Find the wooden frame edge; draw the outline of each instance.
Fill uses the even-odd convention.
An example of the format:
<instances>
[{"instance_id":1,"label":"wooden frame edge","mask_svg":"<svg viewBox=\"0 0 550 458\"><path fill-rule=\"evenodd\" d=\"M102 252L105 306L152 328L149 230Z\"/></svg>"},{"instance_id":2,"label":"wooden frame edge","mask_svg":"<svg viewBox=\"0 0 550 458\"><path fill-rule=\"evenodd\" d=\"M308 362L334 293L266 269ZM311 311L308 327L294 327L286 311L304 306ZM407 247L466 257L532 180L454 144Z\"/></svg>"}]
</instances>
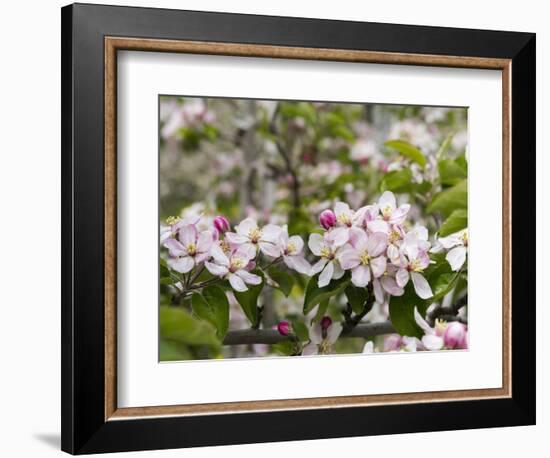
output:
<instances>
[{"instance_id":1,"label":"wooden frame edge","mask_svg":"<svg viewBox=\"0 0 550 458\"><path fill-rule=\"evenodd\" d=\"M105 398L105 421L112 421L164 416L185 416L272 411L352 407L388 404L401 404L507 398L512 397L511 372L511 174L511 59L397 53L369 51L245 44L115 37L106 36L104 40L105 74L104 88L105 106L105 136L104 140L105 162L105 192L104 196L105 226L104 238L105 244ZM348 396L220 403L122 408L117 408L116 347L116 134L117 50L123 50L275 58L403 65L419 65L502 70L502 101L503 191L502 196L503 222L503 296L503 349L502 356L503 386L499 388L358 396Z\"/></svg>"}]
</instances>

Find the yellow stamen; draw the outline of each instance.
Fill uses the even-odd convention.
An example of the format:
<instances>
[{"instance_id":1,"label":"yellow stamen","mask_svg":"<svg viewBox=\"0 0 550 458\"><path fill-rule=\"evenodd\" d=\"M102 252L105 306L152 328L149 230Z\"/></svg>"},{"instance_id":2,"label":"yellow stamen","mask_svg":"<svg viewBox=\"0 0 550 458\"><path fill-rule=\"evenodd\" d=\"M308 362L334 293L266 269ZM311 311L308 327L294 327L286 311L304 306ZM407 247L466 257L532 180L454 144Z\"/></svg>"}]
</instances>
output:
<instances>
[{"instance_id":1,"label":"yellow stamen","mask_svg":"<svg viewBox=\"0 0 550 458\"><path fill-rule=\"evenodd\" d=\"M189 255L193 255L196 254L196 250L197 248L195 243L191 243L187 245L187 250Z\"/></svg>"},{"instance_id":2,"label":"yellow stamen","mask_svg":"<svg viewBox=\"0 0 550 458\"><path fill-rule=\"evenodd\" d=\"M370 261L370 257L368 253L366 251L362 253L359 258L362 265L368 265Z\"/></svg>"},{"instance_id":3,"label":"yellow stamen","mask_svg":"<svg viewBox=\"0 0 550 458\"><path fill-rule=\"evenodd\" d=\"M248 235L252 243L256 243L260 240L262 235L262 231L258 228L254 228L249 230Z\"/></svg>"},{"instance_id":4,"label":"yellow stamen","mask_svg":"<svg viewBox=\"0 0 550 458\"><path fill-rule=\"evenodd\" d=\"M181 219L180 217L172 216L171 216L166 219L166 223L170 225L173 225L180 221Z\"/></svg>"}]
</instances>

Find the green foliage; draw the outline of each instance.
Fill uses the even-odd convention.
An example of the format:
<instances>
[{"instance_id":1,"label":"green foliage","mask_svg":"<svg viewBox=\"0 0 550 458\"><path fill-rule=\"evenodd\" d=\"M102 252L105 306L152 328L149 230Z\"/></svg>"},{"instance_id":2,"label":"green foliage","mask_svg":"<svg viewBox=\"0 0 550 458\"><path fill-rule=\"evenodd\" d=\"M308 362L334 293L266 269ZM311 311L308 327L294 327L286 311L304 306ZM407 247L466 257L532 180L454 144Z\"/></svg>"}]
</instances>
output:
<instances>
[{"instance_id":1,"label":"green foliage","mask_svg":"<svg viewBox=\"0 0 550 458\"><path fill-rule=\"evenodd\" d=\"M333 280L326 286L322 288L318 288L318 281L319 273L311 277L306 288L303 310L304 314L308 313L318 304L334 296L339 294L347 287L350 282L349 275L345 275L341 278L337 280Z\"/></svg>"},{"instance_id":2,"label":"green foliage","mask_svg":"<svg viewBox=\"0 0 550 458\"><path fill-rule=\"evenodd\" d=\"M386 147L393 149L400 153L402 155L410 159L418 164L423 168L425 167L426 163L426 159L424 155L418 148L411 144L405 141L401 140L389 140L384 143Z\"/></svg>"},{"instance_id":3,"label":"green foliage","mask_svg":"<svg viewBox=\"0 0 550 458\"><path fill-rule=\"evenodd\" d=\"M351 306L354 313L358 314L362 312L365 304L369 298L369 292L367 288L359 288L350 284L350 285L346 287L344 291L349 303Z\"/></svg>"},{"instance_id":4,"label":"green foliage","mask_svg":"<svg viewBox=\"0 0 550 458\"><path fill-rule=\"evenodd\" d=\"M298 340L302 342L310 340L309 339L309 332L308 328L305 323L301 321L298 319L293 319L295 320L291 320L292 326L294 333L298 339Z\"/></svg>"},{"instance_id":5,"label":"green foliage","mask_svg":"<svg viewBox=\"0 0 550 458\"><path fill-rule=\"evenodd\" d=\"M192 359L193 355L188 346L177 342L161 338L159 342L159 355L160 361L175 361Z\"/></svg>"},{"instance_id":6,"label":"green foliage","mask_svg":"<svg viewBox=\"0 0 550 458\"><path fill-rule=\"evenodd\" d=\"M283 356L292 356L298 354L298 349L296 343L291 341L283 341L272 345L271 349L276 353Z\"/></svg>"},{"instance_id":7,"label":"green foliage","mask_svg":"<svg viewBox=\"0 0 550 458\"><path fill-rule=\"evenodd\" d=\"M216 328L218 337L221 341L225 337L229 324L229 302L224 291L219 287L213 285L205 287L201 293L194 293L192 297L192 308L196 315L212 324Z\"/></svg>"},{"instance_id":8,"label":"green foliage","mask_svg":"<svg viewBox=\"0 0 550 458\"><path fill-rule=\"evenodd\" d=\"M258 311L258 298L264 286L263 274L259 271L254 271L255 274L262 276L262 282L258 285L247 285L248 290L244 292L235 291L234 294L243 311L253 327L258 327L258 320L259 316Z\"/></svg>"},{"instance_id":9,"label":"green foliage","mask_svg":"<svg viewBox=\"0 0 550 458\"><path fill-rule=\"evenodd\" d=\"M160 308L160 334L162 338L181 343L191 345L207 345L215 347L219 346L220 342L216 335L216 329L211 324L196 317L181 308L162 306Z\"/></svg>"},{"instance_id":10,"label":"green foliage","mask_svg":"<svg viewBox=\"0 0 550 458\"><path fill-rule=\"evenodd\" d=\"M411 170L409 168L405 168L405 169L394 171L389 172L384 175L380 183L380 191L386 191L386 190L398 193L410 192L412 188L412 181L413 179Z\"/></svg>"},{"instance_id":11,"label":"green foliage","mask_svg":"<svg viewBox=\"0 0 550 458\"><path fill-rule=\"evenodd\" d=\"M443 159L438 162L438 169L441 183L444 185L453 186L457 184L463 180L467 178L467 173L460 164L456 160L450 159Z\"/></svg>"},{"instance_id":12,"label":"green foliage","mask_svg":"<svg viewBox=\"0 0 550 458\"><path fill-rule=\"evenodd\" d=\"M436 262L432 264L425 270L424 274L430 285L434 294L434 296L428 300L430 303L441 299L455 287L460 276L460 272L453 272L448 262L446 261L444 252L432 256L432 260Z\"/></svg>"},{"instance_id":13,"label":"green foliage","mask_svg":"<svg viewBox=\"0 0 550 458\"><path fill-rule=\"evenodd\" d=\"M421 338L423 335L423 331L416 323L414 316L414 308L416 307L422 315L424 314L427 306L426 302L418 297L415 292L411 281L409 281L402 296L392 296L389 303L389 312L391 321L397 333L403 336L416 337Z\"/></svg>"},{"instance_id":14,"label":"green foliage","mask_svg":"<svg viewBox=\"0 0 550 458\"><path fill-rule=\"evenodd\" d=\"M468 223L468 213L466 209L459 209L453 211L445 221L444 221L439 230L439 235L442 237L455 233L461 230L466 228Z\"/></svg>"},{"instance_id":15,"label":"green foliage","mask_svg":"<svg viewBox=\"0 0 550 458\"><path fill-rule=\"evenodd\" d=\"M467 209L467 180L465 179L455 185L436 194L430 204L428 205L427 210L430 213L438 212L446 216L448 216L457 209Z\"/></svg>"},{"instance_id":16,"label":"green foliage","mask_svg":"<svg viewBox=\"0 0 550 458\"><path fill-rule=\"evenodd\" d=\"M276 287L281 290L286 297L288 297L294 285L295 281L294 277L287 272L278 269L273 267L268 270L269 277L277 283Z\"/></svg>"}]
</instances>

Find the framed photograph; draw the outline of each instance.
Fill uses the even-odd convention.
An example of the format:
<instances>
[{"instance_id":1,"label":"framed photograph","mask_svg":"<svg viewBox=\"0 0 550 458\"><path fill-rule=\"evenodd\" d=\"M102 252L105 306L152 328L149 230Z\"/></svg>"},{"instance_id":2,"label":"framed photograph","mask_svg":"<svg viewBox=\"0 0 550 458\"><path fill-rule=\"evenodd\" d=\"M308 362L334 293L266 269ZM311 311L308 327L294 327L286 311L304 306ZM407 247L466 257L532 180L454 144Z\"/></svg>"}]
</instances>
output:
<instances>
[{"instance_id":1,"label":"framed photograph","mask_svg":"<svg viewBox=\"0 0 550 458\"><path fill-rule=\"evenodd\" d=\"M535 34L525 33L75 4L62 8L62 449L77 454L535 424L535 257L525 255L524 247L535 243Z\"/></svg>"}]
</instances>

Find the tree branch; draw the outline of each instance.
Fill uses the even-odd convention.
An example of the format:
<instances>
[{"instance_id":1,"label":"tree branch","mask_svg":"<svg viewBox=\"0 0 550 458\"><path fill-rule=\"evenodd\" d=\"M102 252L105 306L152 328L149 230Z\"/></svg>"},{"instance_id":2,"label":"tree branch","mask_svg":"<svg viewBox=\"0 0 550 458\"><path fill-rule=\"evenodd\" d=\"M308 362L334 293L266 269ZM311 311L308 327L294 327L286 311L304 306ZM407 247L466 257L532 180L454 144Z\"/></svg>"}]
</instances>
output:
<instances>
[{"instance_id":1,"label":"tree branch","mask_svg":"<svg viewBox=\"0 0 550 458\"><path fill-rule=\"evenodd\" d=\"M436 319L442 319L446 321L458 321L462 322L466 324L468 320L461 318L457 317L458 311L463 307L467 305L468 301L468 295L466 294L459 299L453 304L447 307L438 307L433 310L429 313L427 317L429 322L433 325Z\"/></svg>"},{"instance_id":2,"label":"tree branch","mask_svg":"<svg viewBox=\"0 0 550 458\"><path fill-rule=\"evenodd\" d=\"M285 341L292 341L296 338L293 336L283 336L277 330L267 329L247 329L245 330L229 331L223 341L223 345L263 344L273 344ZM395 331L390 321L378 323L369 323L359 324L350 330L342 332L342 337L358 337L367 338L379 335L394 333Z\"/></svg>"}]
</instances>

